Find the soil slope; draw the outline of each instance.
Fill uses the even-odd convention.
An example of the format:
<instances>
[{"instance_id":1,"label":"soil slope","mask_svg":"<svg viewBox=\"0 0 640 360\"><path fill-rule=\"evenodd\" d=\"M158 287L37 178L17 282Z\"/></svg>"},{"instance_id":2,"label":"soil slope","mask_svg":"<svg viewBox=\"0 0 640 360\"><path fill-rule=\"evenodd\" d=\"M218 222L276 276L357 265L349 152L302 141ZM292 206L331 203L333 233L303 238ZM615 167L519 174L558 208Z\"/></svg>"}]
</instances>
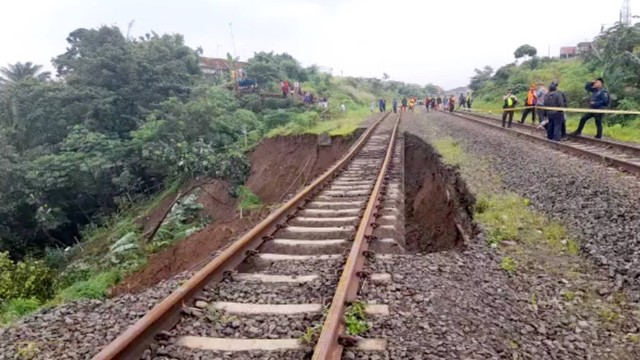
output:
<instances>
[{"instance_id":1,"label":"soil slope","mask_svg":"<svg viewBox=\"0 0 640 360\"><path fill-rule=\"evenodd\" d=\"M138 292L186 270L192 270L204 264L211 256L259 222L269 211L264 210L239 220L237 214L237 200L229 195L231 189L227 183L219 180L212 180L201 187L200 201L204 206L203 212L211 217L212 223L201 231L151 256L145 268L131 275L111 291L112 296L129 292ZM361 131L350 137L331 137L331 145L318 145L318 138L314 135L304 135L288 137L277 137L264 140L251 154L251 172L246 184L262 201L268 207L282 202L286 197L310 182L343 156ZM163 215L176 197L175 193L166 196L155 209L143 219L143 230L147 231L160 221ZM185 191L201 180L193 180L182 187L179 191Z\"/></svg>"}]
</instances>

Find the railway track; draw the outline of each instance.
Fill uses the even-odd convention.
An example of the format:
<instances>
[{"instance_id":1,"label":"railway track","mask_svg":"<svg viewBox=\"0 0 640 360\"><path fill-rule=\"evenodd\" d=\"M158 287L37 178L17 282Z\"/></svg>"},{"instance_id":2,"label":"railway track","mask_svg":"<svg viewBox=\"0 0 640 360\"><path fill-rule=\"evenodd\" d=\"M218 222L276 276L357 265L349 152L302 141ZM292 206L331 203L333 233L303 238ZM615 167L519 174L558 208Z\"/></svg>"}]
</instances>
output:
<instances>
[{"instance_id":1,"label":"railway track","mask_svg":"<svg viewBox=\"0 0 640 360\"><path fill-rule=\"evenodd\" d=\"M359 287L392 280L390 274L371 274L365 270L366 263L378 252L393 253L403 252L403 146L401 137L397 137L400 115L385 114L361 136L344 158L205 266L189 280L99 352L93 359L255 358L340 359L345 345L361 351L384 351L387 343L382 339L370 339L348 336L345 327L345 312L357 299ZM389 310L385 304L363 304L367 316L388 316Z\"/></svg>"},{"instance_id":2,"label":"railway track","mask_svg":"<svg viewBox=\"0 0 640 360\"><path fill-rule=\"evenodd\" d=\"M629 173L640 175L640 146L615 141L579 136L569 136L568 140L560 142L549 141L546 137L546 132L531 125L522 124L518 122L514 122L512 128L504 129L501 125L501 120L493 117L475 114L454 112L448 114L488 126L510 132L516 135L525 137L534 141L541 142L567 153L588 158Z\"/></svg>"}]
</instances>

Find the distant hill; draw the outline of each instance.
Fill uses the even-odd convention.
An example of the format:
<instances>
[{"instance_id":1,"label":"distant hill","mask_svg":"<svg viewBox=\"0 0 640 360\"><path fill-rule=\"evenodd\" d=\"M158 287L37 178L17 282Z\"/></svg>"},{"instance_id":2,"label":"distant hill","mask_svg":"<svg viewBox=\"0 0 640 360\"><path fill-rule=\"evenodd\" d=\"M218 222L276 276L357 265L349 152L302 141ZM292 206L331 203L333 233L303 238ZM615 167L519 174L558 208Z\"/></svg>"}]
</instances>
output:
<instances>
[{"instance_id":1,"label":"distant hill","mask_svg":"<svg viewBox=\"0 0 640 360\"><path fill-rule=\"evenodd\" d=\"M466 94L469 91L471 91L465 86L463 87L459 87L445 91L446 94L449 95L453 94L456 95L460 95L458 94L462 93Z\"/></svg>"}]
</instances>

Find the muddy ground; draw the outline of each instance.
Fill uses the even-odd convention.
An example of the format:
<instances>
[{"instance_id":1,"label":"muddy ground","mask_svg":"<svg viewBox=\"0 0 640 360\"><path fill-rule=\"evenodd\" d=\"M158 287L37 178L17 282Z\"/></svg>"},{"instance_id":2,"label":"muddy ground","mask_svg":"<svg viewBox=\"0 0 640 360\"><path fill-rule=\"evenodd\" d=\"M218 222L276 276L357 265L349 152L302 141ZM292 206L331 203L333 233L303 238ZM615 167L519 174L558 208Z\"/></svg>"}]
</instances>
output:
<instances>
[{"instance_id":1,"label":"muddy ground","mask_svg":"<svg viewBox=\"0 0 640 360\"><path fill-rule=\"evenodd\" d=\"M472 211L475 199L454 168L444 166L440 157L432 146L413 134L405 133L404 137L405 151L405 228L406 250L410 253L426 253L456 249L461 249L466 245L464 239L469 236L474 236L477 232L472 219Z\"/></svg>"},{"instance_id":2,"label":"muddy ground","mask_svg":"<svg viewBox=\"0 0 640 360\"><path fill-rule=\"evenodd\" d=\"M112 296L130 292L138 292L184 271L195 269L202 265L215 253L255 225L269 213L269 208L279 203L321 174L344 155L363 130L359 130L349 137L331 137L331 145L318 145L318 137L314 135L306 135L270 138L259 144L250 156L251 170L246 184L261 200L265 207L261 210L255 211L243 219L239 219L237 209L237 199L230 196L231 190L227 182L216 180L194 180L184 185L179 191L185 191L200 182L205 182L201 189L198 201L204 205L203 213L212 219L212 223L201 231L151 256L145 268L129 276L111 291ZM170 193L142 221L143 231L147 231L155 226L175 199L176 193Z\"/></svg>"}]
</instances>

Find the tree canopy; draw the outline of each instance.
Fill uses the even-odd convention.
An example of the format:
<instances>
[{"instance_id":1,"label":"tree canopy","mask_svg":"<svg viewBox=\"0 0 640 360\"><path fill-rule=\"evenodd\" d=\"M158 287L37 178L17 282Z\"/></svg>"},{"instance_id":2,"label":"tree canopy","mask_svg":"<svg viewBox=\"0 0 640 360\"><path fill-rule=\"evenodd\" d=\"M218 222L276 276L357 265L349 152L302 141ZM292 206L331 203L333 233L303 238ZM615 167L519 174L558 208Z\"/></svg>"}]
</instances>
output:
<instances>
[{"instance_id":1,"label":"tree canopy","mask_svg":"<svg viewBox=\"0 0 640 360\"><path fill-rule=\"evenodd\" d=\"M6 67L0 68L0 83L14 83L27 80L45 81L49 79L51 74L50 72L41 72L42 65L36 65L31 62L23 63L19 62L15 64L10 64Z\"/></svg>"},{"instance_id":2,"label":"tree canopy","mask_svg":"<svg viewBox=\"0 0 640 360\"><path fill-rule=\"evenodd\" d=\"M536 48L528 44L525 44L520 46L515 50L514 55L516 59L519 59L527 56L532 57L536 56L537 52Z\"/></svg>"},{"instance_id":3,"label":"tree canopy","mask_svg":"<svg viewBox=\"0 0 640 360\"><path fill-rule=\"evenodd\" d=\"M44 82L50 74L40 71L42 67L29 62L10 65L0 70L5 80L0 92L0 160L3 170L0 176L0 251L9 250L13 257L40 251L47 246L65 246L74 241L83 225L100 220L137 195L147 192L170 177L185 177L205 174L236 179L246 170L246 166L229 166L228 162L238 160L220 150L236 143L242 134L238 127L254 131L255 119L240 111L235 98L223 90L199 90L197 85L201 80L198 53L185 45L182 35L160 35L151 33L137 39L127 40L118 27L103 26L97 29L77 29L69 34L67 51L54 58L53 62L62 81Z\"/></svg>"}]
</instances>

